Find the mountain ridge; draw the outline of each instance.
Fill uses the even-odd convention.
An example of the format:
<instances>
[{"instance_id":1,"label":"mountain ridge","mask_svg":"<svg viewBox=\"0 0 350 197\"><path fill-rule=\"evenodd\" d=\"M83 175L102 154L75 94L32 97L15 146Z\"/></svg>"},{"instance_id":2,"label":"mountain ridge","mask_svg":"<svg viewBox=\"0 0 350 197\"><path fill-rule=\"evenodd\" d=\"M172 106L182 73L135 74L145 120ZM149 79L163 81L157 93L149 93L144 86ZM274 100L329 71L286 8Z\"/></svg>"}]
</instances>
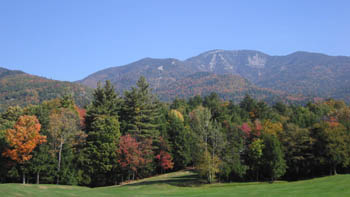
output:
<instances>
[{"instance_id":1,"label":"mountain ridge","mask_svg":"<svg viewBox=\"0 0 350 197\"><path fill-rule=\"evenodd\" d=\"M173 58L144 58L126 65L107 68L92 74L78 82L91 87L99 81L111 80L115 86L117 91L122 92L134 85L140 76L145 76L154 90L162 89L197 72L208 72L220 75L231 74L240 76L247 79L259 88L266 88L277 91L282 91L288 94L295 95L304 95L308 97L321 97L326 98L333 97L350 101L350 83L347 82L350 77L350 57L346 56L332 56L321 53L298 51L282 56L274 56L255 50L226 50L216 49L201 53L196 56L190 57L184 60L180 60Z\"/></svg>"},{"instance_id":2,"label":"mountain ridge","mask_svg":"<svg viewBox=\"0 0 350 197\"><path fill-rule=\"evenodd\" d=\"M38 104L45 100L53 99L64 96L66 94L72 94L72 96L78 106L82 107L88 104L92 98L92 94L93 90L83 85L70 82L64 81L53 80L25 73L26 72L15 70L11 70L4 68L0 68L0 111L3 111L7 109L7 107L15 105L23 106L31 104Z\"/></svg>"}]
</instances>

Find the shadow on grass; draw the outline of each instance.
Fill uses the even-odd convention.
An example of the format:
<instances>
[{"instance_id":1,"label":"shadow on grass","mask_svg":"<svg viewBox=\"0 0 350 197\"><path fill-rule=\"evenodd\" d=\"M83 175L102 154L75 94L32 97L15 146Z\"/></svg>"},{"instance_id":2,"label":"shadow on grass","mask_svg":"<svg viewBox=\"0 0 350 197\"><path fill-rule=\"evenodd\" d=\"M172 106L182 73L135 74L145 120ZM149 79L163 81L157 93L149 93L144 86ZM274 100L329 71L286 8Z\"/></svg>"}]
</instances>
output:
<instances>
[{"instance_id":1,"label":"shadow on grass","mask_svg":"<svg viewBox=\"0 0 350 197\"><path fill-rule=\"evenodd\" d=\"M196 187L201 185L205 183L205 181L200 178L194 171L190 170L187 170L193 173L194 174L192 174L180 176L170 177L167 179L162 180L146 181L138 183L127 184L129 185L127 186L136 186L147 185L162 184L166 184L174 186L183 187Z\"/></svg>"}]
</instances>

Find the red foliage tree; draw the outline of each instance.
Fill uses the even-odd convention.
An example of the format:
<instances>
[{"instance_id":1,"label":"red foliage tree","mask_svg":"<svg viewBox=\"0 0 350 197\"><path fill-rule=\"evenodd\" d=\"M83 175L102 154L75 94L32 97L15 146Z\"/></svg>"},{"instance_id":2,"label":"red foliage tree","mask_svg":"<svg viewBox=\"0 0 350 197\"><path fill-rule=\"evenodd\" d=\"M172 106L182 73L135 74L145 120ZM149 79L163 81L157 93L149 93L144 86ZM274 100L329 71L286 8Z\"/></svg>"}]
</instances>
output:
<instances>
[{"instance_id":1,"label":"red foliage tree","mask_svg":"<svg viewBox=\"0 0 350 197\"><path fill-rule=\"evenodd\" d=\"M262 131L263 131L263 128L259 120L255 120L253 124L251 123L243 123L241 127L241 129L244 133L246 138L251 138L258 137L260 136Z\"/></svg>"},{"instance_id":2,"label":"red foliage tree","mask_svg":"<svg viewBox=\"0 0 350 197\"><path fill-rule=\"evenodd\" d=\"M159 151L155 158L157 161L160 168L162 172L165 170L172 169L174 165L174 164L172 161L172 156L168 153L169 149L169 146L167 142L161 137L159 139Z\"/></svg>"},{"instance_id":3,"label":"red foliage tree","mask_svg":"<svg viewBox=\"0 0 350 197\"><path fill-rule=\"evenodd\" d=\"M86 109L77 107L78 106L75 106L75 110L78 112L80 120L80 125L83 129L85 127L85 123Z\"/></svg>"},{"instance_id":4,"label":"red foliage tree","mask_svg":"<svg viewBox=\"0 0 350 197\"><path fill-rule=\"evenodd\" d=\"M159 154L155 156L157 157L156 158L159 162L159 166L160 166L162 170L166 170L171 169L173 168L174 164L172 161L172 159L171 155L167 152L161 150Z\"/></svg>"},{"instance_id":5,"label":"red foliage tree","mask_svg":"<svg viewBox=\"0 0 350 197\"><path fill-rule=\"evenodd\" d=\"M248 123L243 123L241 127L241 129L244 133L246 136L246 137L250 137L251 129Z\"/></svg>"},{"instance_id":6,"label":"red foliage tree","mask_svg":"<svg viewBox=\"0 0 350 197\"><path fill-rule=\"evenodd\" d=\"M119 148L117 151L119 158L118 162L121 166L122 168L127 169L129 176L132 174L134 179L135 174L137 171L138 166L143 162L142 153L139 148L139 144L136 140L135 138L134 139L130 134L123 136L120 137Z\"/></svg>"},{"instance_id":7,"label":"red foliage tree","mask_svg":"<svg viewBox=\"0 0 350 197\"><path fill-rule=\"evenodd\" d=\"M130 180L130 176L132 175L132 179L135 179L135 175L137 175L137 171L140 167L145 165L152 161L152 157L149 156L153 154L152 149L152 140L148 139L144 139L141 143L139 142L133 137L129 134L120 137L119 148L117 151L119 158L118 162L121 166L123 168L127 171Z\"/></svg>"}]
</instances>

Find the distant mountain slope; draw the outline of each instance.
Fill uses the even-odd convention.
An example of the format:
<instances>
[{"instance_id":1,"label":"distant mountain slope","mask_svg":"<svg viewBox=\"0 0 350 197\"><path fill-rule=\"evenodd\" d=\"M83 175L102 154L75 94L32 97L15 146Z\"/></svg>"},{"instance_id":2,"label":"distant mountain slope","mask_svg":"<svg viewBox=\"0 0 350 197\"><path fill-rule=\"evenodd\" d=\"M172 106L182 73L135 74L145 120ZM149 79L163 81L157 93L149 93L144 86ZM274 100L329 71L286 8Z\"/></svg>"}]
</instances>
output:
<instances>
[{"instance_id":1,"label":"distant mountain slope","mask_svg":"<svg viewBox=\"0 0 350 197\"><path fill-rule=\"evenodd\" d=\"M350 83L349 79L350 75L350 57L338 56L329 56L315 53L297 52L286 56L269 58L269 68L265 71L264 71L263 78L255 82L259 86L282 90L286 90L290 93L308 95L306 96L330 97L344 99L350 102Z\"/></svg>"},{"instance_id":2,"label":"distant mountain slope","mask_svg":"<svg viewBox=\"0 0 350 197\"><path fill-rule=\"evenodd\" d=\"M285 93L281 91L273 91L269 89L260 88L256 86L247 80L237 75L226 74L224 75L220 75L207 72L198 72L193 74L174 82L155 91L161 100L165 100L167 101L172 100L177 97L180 98L187 98L194 95L199 95L203 96L208 95L212 92L216 92L220 97L226 100L230 100L239 101L243 99L246 94L248 94L255 98L260 100L264 100L268 102L274 102L283 100L287 102L293 101L290 96ZM302 101L306 100L306 98L301 98L298 100Z\"/></svg>"},{"instance_id":3,"label":"distant mountain slope","mask_svg":"<svg viewBox=\"0 0 350 197\"><path fill-rule=\"evenodd\" d=\"M268 88L285 91L291 94L302 94L307 96L322 97L326 98L331 97L344 99L350 102L350 57L340 56L330 56L317 53L301 52L297 52L284 56L270 56L260 52L244 50L240 51L233 51L213 50L187 60L185 62L195 69L200 68L205 71L221 74L228 73L237 74L248 79L260 87Z\"/></svg>"},{"instance_id":4,"label":"distant mountain slope","mask_svg":"<svg viewBox=\"0 0 350 197\"><path fill-rule=\"evenodd\" d=\"M0 67L0 78L12 75L20 74L24 74L24 72L15 70L11 70L4 68Z\"/></svg>"},{"instance_id":5,"label":"distant mountain slope","mask_svg":"<svg viewBox=\"0 0 350 197\"><path fill-rule=\"evenodd\" d=\"M237 75L247 79L260 88L267 88L284 92L295 95L305 95L309 97L320 97L327 98L331 97L345 100L350 103L350 57L342 56L330 56L322 54L305 52L297 52L284 56L271 56L258 51L248 50L239 50L235 51L223 50L213 50L201 54L183 61L172 59L154 59L148 58L123 66L106 69L93 74L78 82L94 88L98 81L111 80L117 90L121 92L126 89L135 84L138 77L142 75L146 77L150 83L152 88L156 90L163 91L171 84L175 82L182 84L181 79L185 80L187 76L200 72L207 72L219 75L224 75L228 74Z\"/></svg>"},{"instance_id":6,"label":"distant mountain slope","mask_svg":"<svg viewBox=\"0 0 350 197\"><path fill-rule=\"evenodd\" d=\"M183 62L187 65L193 69L198 69L205 72L210 72L218 74L232 74L239 75L253 82L254 82L260 78L262 72L267 66L266 64L270 56L267 55L258 51L246 50L233 51L221 50L213 50L201 54L197 56L188 59Z\"/></svg>"},{"instance_id":7,"label":"distant mountain slope","mask_svg":"<svg viewBox=\"0 0 350 197\"><path fill-rule=\"evenodd\" d=\"M145 58L136 62L123 66L109 68L95 73L78 82L85 85L91 87L95 87L99 81L111 80L117 91L122 92L130 87L135 85L137 81L140 76L145 76L153 89L156 89L169 84L189 74L195 73L195 72L200 70L193 70L185 65L183 62L175 59L161 59Z\"/></svg>"},{"instance_id":8,"label":"distant mountain slope","mask_svg":"<svg viewBox=\"0 0 350 197\"><path fill-rule=\"evenodd\" d=\"M18 105L22 106L30 104L37 104L45 100L56 98L62 96L66 93L72 93L75 100L78 105L83 106L89 103L89 101L92 97L92 89L82 85L69 82L65 82L52 80L32 75L27 74L21 71L14 71L3 68L0 68L0 111L4 110L9 106L14 105Z\"/></svg>"}]
</instances>

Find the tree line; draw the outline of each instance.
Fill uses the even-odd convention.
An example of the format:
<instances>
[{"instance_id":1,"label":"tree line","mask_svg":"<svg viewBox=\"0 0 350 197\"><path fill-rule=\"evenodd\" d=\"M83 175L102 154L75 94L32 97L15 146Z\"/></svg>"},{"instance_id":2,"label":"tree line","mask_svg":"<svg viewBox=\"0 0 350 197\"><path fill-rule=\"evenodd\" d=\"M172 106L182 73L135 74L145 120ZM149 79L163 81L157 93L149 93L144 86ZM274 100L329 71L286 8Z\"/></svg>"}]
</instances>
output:
<instances>
[{"instance_id":1,"label":"tree line","mask_svg":"<svg viewBox=\"0 0 350 197\"><path fill-rule=\"evenodd\" d=\"M215 92L205 97L195 96L189 99L176 99L171 103L161 103L151 91L144 77L141 77L135 86L122 95L118 95L109 81L98 85L94 93L92 103L83 109L76 106L72 97L68 95L58 99L49 100L37 105L31 105L24 107L12 106L0 114L0 182L47 183L95 186L112 185L167 172L189 168L195 170L207 182L254 181L273 181L277 179L294 180L350 172L350 108L343 101L329 100L303 105L287 105L279 101L271 106L261 101L254 100L247 94L240 103L221 100Z\"/></svg>"}]
</instances>

